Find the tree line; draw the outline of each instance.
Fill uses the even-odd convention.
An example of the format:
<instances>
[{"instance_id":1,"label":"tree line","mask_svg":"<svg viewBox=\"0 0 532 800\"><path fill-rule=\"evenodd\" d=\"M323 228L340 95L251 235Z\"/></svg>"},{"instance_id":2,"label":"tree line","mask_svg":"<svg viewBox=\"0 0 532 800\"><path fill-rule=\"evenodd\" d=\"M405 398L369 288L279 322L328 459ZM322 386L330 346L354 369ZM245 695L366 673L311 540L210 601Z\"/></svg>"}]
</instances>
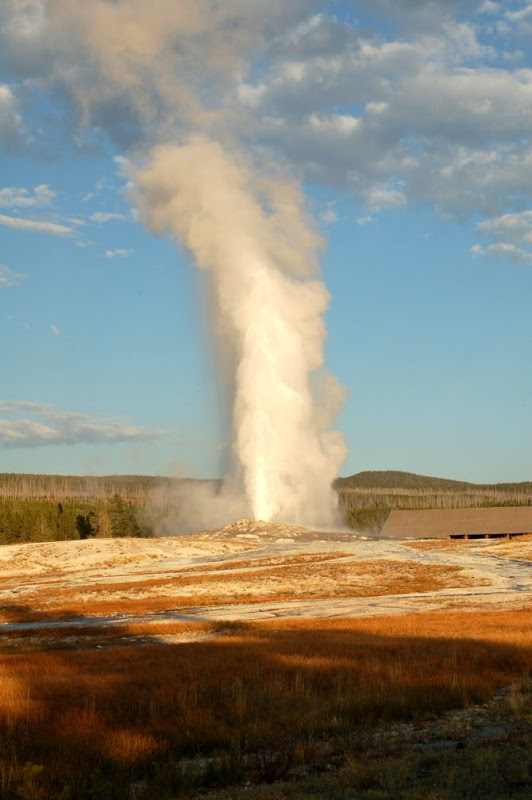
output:
<instances>
[{"instance_id":1,"label":"tree line","mask_svg":"<svg viewBox=\"0 0 532 800\"><path fill-rule=\"evenodd\" d=\"M156 491L166 490L170 492L177 487L189 484L211 484L218 485L220 481L207 479L203 480L189 478L135 475L82 476L14 473L0 473L0 498L43 499L61 502L68 500L81 500L92 502L107 500L118 493L131 502L144 503L149 496Z\"/></svg>"},{"instance_id":2,"label":"tree line","mask_svg":"<svg viewBox=\"0 0 532 800\"><path fill-rule=\"evenodd\" d=\"M490 488L483 489L479 487L475 490L433 491L426 489L396 489L366 488L360 489L340 486L337 490L340 510L345 522L349 527L374 533L379 532L392 509L406 510L471 508L532 505L532 493Z\"/></svg>"},{"instance_id":3,"label":"tree line","mask_svg":"<svg viewBox=\"0 0 532 800\"><path fill-rule=\"evenodd\" d=\"M135 537L152 535L151 527L144 521L143 506L127 500L117 492L108 499L93 503L81 501L59 501L43 499L0 498L0 544L16 544L20 543L86 539L96 537Z\"/></svg>"},{"instance_id":4,"label":"tree line","mask_svg":"<svg viewBox=\"0 0 532 800\"><path fill-rule=\"evenodd\" d=\"M143 476L109 476L101 477L0 473L0 544L128 536L152 536L159 530L168 508L173 506L179 488L182 494L188 485L200 483L218 486L219 481ZM394 471L381 472L363 472L335 481L340 512L345 524L357 530L379 532L391 509L413 510L418 509L532 505L532 482L509 484L474 484Z\"/></svg>"}]
</instances>

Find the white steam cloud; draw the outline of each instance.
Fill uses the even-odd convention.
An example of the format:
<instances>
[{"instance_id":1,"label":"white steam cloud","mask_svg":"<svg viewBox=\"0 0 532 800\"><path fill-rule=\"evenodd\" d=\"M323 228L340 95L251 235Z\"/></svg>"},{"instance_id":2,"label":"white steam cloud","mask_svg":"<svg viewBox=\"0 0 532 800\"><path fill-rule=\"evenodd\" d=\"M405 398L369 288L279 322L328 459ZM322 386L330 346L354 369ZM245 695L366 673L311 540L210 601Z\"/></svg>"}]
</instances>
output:
<instances>
[{"instance_id":1,"label":"white steam cloud","mask_svg":"<svg viewBox=\"0 0 532 800\"><path fill-rule=\"evenodd\" d=\"M202 0L154 0L90 0L6 0L0 19L9 34L5 57L22 76L32 72L41 86L63 83L82 123L103 129L132 153L130 163L131 192L143 221L153 232L174 237L191 252L198 267L210 273L214 337L227 379L232 412L233 468L229 487L243 487L248 512L255 518L322 524L332 523L335 511L331 483L347 453L342 434L328 430L343 395L332 378L323 375L324 312L329 302L328 290L320 280L316 252L322 243L306 213L300 187L273 171L266 156L247 156L243 140L252 141L256 131L252 116L234 92L261 47L298 21L314 0ZM46 224L0 216L0 224L44 231ZM67 235L72 230L48 224L46 232ZM30 42L34 59L27 63L20 56ZM125 251L114 250L105 255L126 255Z\"/></svg>"},{"instance_id":2,"label":"white steam cloud","mask_svg":"<svg viewBox=\"0 0 532 800\"><path fill-rule=\"evenodd\" d=\"M217 143L203 136L193 136L182 146L158 146L152 153L149 165L135 174L136 198L143 219L153 232L173 235L192 251L198 268L211 272L215 333L223 338L234 368L233 389L234 460L236 473L240 473L253 518L321 524L333 521L334 508L331 484L347 452L341 434L328 432L328 416L318 404L311 385L311 375L323 365L322 343L326 333L322 317L330 299L325 285L313 277L319 269L315 253L321 242L305 215L299 188L290 182L263 176L244 159L232 157ZM329 395L339 396L335 388Z\"/></svg>"}]
</instances>

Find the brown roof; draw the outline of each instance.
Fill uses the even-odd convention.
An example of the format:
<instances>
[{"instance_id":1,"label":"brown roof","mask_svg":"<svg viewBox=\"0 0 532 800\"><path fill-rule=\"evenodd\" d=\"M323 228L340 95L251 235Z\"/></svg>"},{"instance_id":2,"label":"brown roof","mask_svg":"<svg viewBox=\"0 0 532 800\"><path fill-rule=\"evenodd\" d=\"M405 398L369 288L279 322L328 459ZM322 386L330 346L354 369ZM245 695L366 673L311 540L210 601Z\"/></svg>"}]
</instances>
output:
<instances>
[{"instance_id":1,"label":"brown roof","mask_svg":"<svg viewBox=\"0 0 532 800\"><path fill-rule=\"evenodd\" d=\"M532 506L518 507L470 508L442 510L438 509L410 511L392 510L381 532L383 536L394 538L412 537L417 538L445 538L452 535L511 533L532 533Z\"/></svg>"}]
</instances>

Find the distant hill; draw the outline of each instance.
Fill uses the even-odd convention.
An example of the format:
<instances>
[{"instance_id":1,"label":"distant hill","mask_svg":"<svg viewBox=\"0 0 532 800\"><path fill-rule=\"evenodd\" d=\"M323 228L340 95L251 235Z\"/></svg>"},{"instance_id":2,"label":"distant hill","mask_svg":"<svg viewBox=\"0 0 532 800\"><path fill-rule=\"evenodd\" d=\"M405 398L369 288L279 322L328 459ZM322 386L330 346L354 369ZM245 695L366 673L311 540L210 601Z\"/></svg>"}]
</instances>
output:
<instances>
[{"instance_id":1,"label":"distant hill","mask_svg":"<svg viewBox=\"0 0 532 800\"><path fill-rule=\"evenodd\" d=\"M159 476L125 475L95 476L55 475L10 473L0 473L0 496L11 497L44 497L52 499L83 498L104 498L119 493L132 499L143 499L152 489L187 484L209 484L218 487L221 482L215 479L174 478ZM416 474L408 472L391 470L387 471L362 471L353 475L336 479L333 487L339 491L348 490L368 490L413 492L467 492L490 492L532 494L532 481L513 483L479 484Z\"/></svg>"},{"instance_id":2,"label":"distant hill","mask_svg":"<svg viewBox=\"0 0 532 800\"><path fill-rule=\"evenodd\" d=\"M532 481L515 483L479 484L399 471L365 471L346 477L337 479L334 484L346 524L359 530L379 532L391 509L405 510L475 508L502 506L530 506L532 495Z\"/></svg>"},{"instance_id":3,"label":"distant hill","mask_svg":"<svg viewBox=\"0 0 532 800\"><path fill-rule=\"evenodd\" d=\"M86 538L90 536L146 536L165 530L168 508L174 508L185 488L195 485L210 486L216 493L221 481L134 475L86 476L0 473L0 544L34 541ZM532 505L532 481L517 483L477 484L397 471L365 471L335 480L339 508L346 524L358 530L379 532L391 509L410 510Z\"/></svg>"},{"instance_id":4,"label":"distant hill","mask_svg":"<svg viewBox=\"0 0 532 800\"><path fill-rule=\"evenodd\" d=\"M445 491L455 491L462 492L467 491L492 490L504 492L532 492L532 481L512 483L480 484L428 476L407 472L389 470L391 471L363 471L347 477L338 478L334 483L335 489L368 489L397 490L422 490L438 492Z\"/></svg>"},{"instance_id":5,"label":"distant hill","mask_svg":"<svg viewBox=\"0 0 532 800\"><path fill-rule=\"evenodd\" d=\"M109 498L115 494L120 494L132 500L143 501L153 489L170 488L185 484L219 485L220 481L212 479L174 478L159 476L127 475L92 476L60 475L16 473L0 473L0 497L21 498L44 498L57 500L76 499L84 499L88 500Z\"/></svg>"}]
</instances>

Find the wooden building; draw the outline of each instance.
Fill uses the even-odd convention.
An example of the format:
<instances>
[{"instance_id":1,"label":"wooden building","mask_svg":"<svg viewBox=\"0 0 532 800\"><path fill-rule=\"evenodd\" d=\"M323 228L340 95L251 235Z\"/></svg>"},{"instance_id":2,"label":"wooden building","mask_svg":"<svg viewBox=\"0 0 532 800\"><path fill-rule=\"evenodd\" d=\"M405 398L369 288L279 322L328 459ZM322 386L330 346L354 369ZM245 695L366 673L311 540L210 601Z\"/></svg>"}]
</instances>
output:
<instances>
[{"instance_id":1,"label":"wooden building","mask_svg":"<svg viewBox=\"0 0 532 800\"><path fill-rule=\"evenodd\" d=\"M391 510L380 534L388 538L442 538L465 539L492 538L511 538L532 533L532 506L516 507L470 508L441 510L437 509L410 511Z\"/></svg>"}]
</instances>

